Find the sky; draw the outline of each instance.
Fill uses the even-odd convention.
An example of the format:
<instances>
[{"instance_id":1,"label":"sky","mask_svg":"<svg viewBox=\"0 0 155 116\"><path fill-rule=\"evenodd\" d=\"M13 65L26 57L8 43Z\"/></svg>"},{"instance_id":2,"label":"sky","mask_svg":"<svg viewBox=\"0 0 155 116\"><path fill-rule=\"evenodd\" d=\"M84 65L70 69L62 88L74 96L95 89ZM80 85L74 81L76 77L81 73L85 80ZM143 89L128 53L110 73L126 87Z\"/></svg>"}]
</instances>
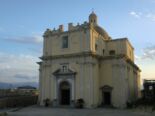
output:
<instances>
[{"instance_id":1,"label":"sky","mask_svg":"<svg viewBox=\"0 0 155 116\"><path fill-rule=\"evenodd\" d=\"M43 39L42 35L47 28L58 28L58 26L62 24L65 26L65 30L67 30L67 25L71 22L76 25L78 23L83 23L84 21L88 21L88 17L92 10L97 14L98 18L99 25L105 29L113 39L127 37L130 41L134 47L135 58L135 62L140 68L142 70L141 75L142 79L155 79L155 0L0 0L0 82L7 82L11 83L18 82L38 82L38 66L36 62L40 61L38 57L42 56L42 47Z\"/></svg>"}]
</instances>

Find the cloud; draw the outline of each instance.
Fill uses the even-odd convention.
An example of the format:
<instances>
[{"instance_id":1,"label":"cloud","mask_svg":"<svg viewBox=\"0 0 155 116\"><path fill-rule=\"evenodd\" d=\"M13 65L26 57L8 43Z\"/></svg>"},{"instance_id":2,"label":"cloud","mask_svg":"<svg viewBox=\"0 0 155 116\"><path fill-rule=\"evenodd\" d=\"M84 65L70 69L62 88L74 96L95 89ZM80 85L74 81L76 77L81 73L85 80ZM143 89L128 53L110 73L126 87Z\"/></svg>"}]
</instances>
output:
<instances>
[{"instance_id":1,"label":"cloud","mask_svg":"<svg viewBox=\"0 0 155 116\"><path fill-rule=\"evenodd\" d=\"M38 72L39 74L38 70L39 66L35 63L40 60L37 57L29 55L22 54L18 55L13 54L1 53L0 54L0 80L3 82L31 82L38 81Z\"/></svg>"},{"instance_id":2,"label":"cloud","mask_svg":"<svg viewBox=\"0 0 155 116\"><path fill-rule=\"evenodd\" d=\"M43 42L43 40L42 36L36 35L32 36L27 36L17 37L9 38L5 38L5 40L18 43L27 44L39 44Z\"/></svg>"},{"instance_id":3,"label":"cloud","mask_svg":"<svg viewBox=\"0 0 155 116\"><path fill-rule=\"evenodd\" d=\"M37 76L35 76L24 74L18 74L14 75L14 78L22 80L24 80L28 81L34 79L32 78L37 78Z\"/></svg>"},{"instance_id":4,"label":"cloud","mask_svg":"<svg viewBox=\"0 0 155 116\"><path fill-rule=\"evenodd\" d=\"M146 16L147 18L153 21L155 21L155 14L151 13L148 13Z\"/></svg>"},{"instance_id":5,"label":"cloud","mask_svg":"<svg viewBox=\"0 0 155 116\"><path fill-rule=\"evenodd\" d=\"M147 47L142 50L142 52L143 52L141 56L139 56L135 55L136 60L140 60L151 59L151 60L155 59L155 45L154 45Z\"/></svg>"},{"instance_id":6,"label":"cloud","mask_svg":"<svg viewBox=\"0 0 155 116\"><path fill-rule=\"evenodd\" d=\"M137 55L135 55L135 58L137 61L141 59L141 57Z\"/></svg>"},{"instance_id":7,"label":"cloud","mask_svg":"<svg viewBox=\"0 0 155 116\"><path fill-rule=\"evenodd\" d=\"M143 49L143 52L142 59L154 59L155 57L155 45L149 47L147 47Z\"/></svg>"},{"instance_id":8,"label":"cloud","mask_svg":"<svg viewBox=\"0 0 155 116\"><path fill-rule=\"evenodd\" d=\"M140 18L142 14L143 13L138 12L140 13L134 12L136 11L132 11L129 13L132 17L133 16L136 18Z\"/></svg>"},{"instance_id":9,"label":"cloud","mask_svg":"<svg viewBox=\"0 0 155 116\"><path fill-rule=\"evenodd\" d=\"M134 17L137 18L141 19L139 18L143 19L141 18L145 19L148 19L155 22L155 13L150 13L152 12L146 13L139 12L131 11L129 14Z\"/></svg>"}]
</instances>

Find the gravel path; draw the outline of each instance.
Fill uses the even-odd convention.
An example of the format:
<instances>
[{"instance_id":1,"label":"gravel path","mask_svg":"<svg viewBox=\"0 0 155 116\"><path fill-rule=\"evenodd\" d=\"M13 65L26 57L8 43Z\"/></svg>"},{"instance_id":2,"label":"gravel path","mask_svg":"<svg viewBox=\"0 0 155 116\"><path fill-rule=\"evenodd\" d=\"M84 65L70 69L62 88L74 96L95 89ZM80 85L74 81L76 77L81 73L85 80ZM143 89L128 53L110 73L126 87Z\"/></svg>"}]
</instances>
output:
<instances>
[{"instance_id":1,"label":"gravel path","mask_svg":"<svg viewBox=\"0 0 155 116\"><path fill-rule=\"evenodd\" d=\"M79 109L63 108L49 108L34 106L30 107L24 108L18 111L12 112L8 112L8 116L155 116L155 112L151 113L152 112L135 111L129 110L111 109L105 109L101 108L93 109Z\"/></svg>"}]
</instances>

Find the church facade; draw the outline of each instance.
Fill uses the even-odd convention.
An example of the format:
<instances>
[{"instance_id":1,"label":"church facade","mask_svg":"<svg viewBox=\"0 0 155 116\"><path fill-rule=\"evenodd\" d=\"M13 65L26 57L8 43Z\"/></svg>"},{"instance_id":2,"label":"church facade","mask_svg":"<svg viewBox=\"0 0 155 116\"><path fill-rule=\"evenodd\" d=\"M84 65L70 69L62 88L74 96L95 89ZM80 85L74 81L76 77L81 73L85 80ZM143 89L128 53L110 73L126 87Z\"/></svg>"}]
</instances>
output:
<instances>
[{"instance_id":1,"label":"church facade","mask_svg":"<svg viewBox=\"0 0 155 116\"><path fill-rule=\"evenodd\" d=\"M47 29L44 34L43 56L41 58L42 61L38 63L40 65L39 74L39 90L40 92L39 97L39 101L40 105L43 105L45 99L49 99L52 106L54 107L58 107L63 105L74 106L78 98L84 100L84 107L91 108L97 107L101 105L112 105L121 108L126 107L126 102L135 100L139 97L140 93L140 70L138 66L134 63L134 49L133 47L127 38L112 39L104 29L99 26L96 14L93 11L89 16L89 21L82 24L78 24L75 26L71 23L68 24L68 30L64 31L63 25L60 25L58 29Z\"/></svg>"}]
</instances>

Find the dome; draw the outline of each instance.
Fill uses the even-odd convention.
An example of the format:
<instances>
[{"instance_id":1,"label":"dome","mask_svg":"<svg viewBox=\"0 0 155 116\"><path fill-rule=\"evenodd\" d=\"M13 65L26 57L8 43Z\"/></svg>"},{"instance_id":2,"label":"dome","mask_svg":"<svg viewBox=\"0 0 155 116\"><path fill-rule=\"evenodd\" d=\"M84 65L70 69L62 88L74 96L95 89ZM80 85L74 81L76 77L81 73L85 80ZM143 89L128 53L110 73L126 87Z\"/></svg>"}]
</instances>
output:
<instances>
[{"instance_id":1,"label":"dome","mask_svg":"<svg viewBox=\"0 0 155 116\"><path fill-rule=\"evenodd\" d=\"M101 35L106 39L109 39L109 35L108 34L104 29L99 26L95 26L94 29Z\"/></svg>"},{"instance_id":2,"label":"dome","mask_svg":"<svg viewBox=\"0 0 155 116\"><path fill-rule=\"evenodd\" d=\"M104 38L108 40L109 39L109 35L108 34L102 27L98 26L97 21L97 16L93 11L89 16L89 23L93 25L93 27L96 31L98 33L104 37Z\"/></svg>"}]
</instances>

